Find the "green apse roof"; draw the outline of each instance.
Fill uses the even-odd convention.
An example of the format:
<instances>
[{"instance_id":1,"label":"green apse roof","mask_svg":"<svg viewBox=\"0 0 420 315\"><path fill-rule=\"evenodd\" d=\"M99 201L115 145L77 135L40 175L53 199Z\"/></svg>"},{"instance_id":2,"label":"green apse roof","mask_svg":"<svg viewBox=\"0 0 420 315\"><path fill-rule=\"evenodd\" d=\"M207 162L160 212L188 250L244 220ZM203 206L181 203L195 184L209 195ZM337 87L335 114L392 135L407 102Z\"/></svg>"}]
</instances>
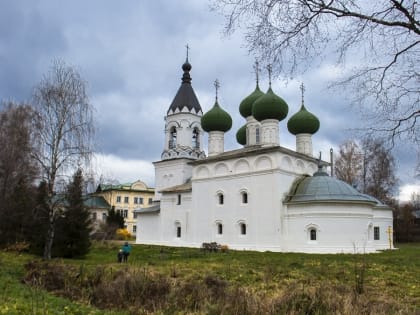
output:
<instances>
[{"instance_id":1,"label":"green apse roof","mask_svg":"<svg viewBox=\"0 0 420 315\"><path fill-rule=\"evenodd\" d=\"M257 99L254 103L252 107L252 114L254 118L260 121L267 119L276 119L280 121L286 117L288 113L288 106L286 102L280 97L275 94L270 87L267 92L267 93Z\"/></svg>"},{"instance_id":2,"label":"green apse roof","mask_svg":"<svg viewBox=\"0 0 420 315\"><path fill-rule=\"evenodd\" d=\"M260 97L264 95L264 94L259 88L258 84L257 83L255 90L249 95L246 98L241 101L239 108L240 114L245 118L246 118L252 115L252 108L255 101Z\"/></svg>"},{"instance_id":3,"label":"green apse roof","mask_svg":"<svg viewBox=\"0 0 420 315\"><path fill-rule=\"evenodd\" d=\"M227 112L222 109L216 100L215 104L214 104L213 108L203 115L201 119L201 125L203 129L207 132L214 131L221 131L226 132L231 129L232 123L232 118Z\"/></svg>"},{"instance_id":4,"label":"green apse roof","mask_svg":"<svg viewBox=\"0 0 420 315\"><path fill-rule=\"evenodd\" d=\"M293 115L288 121L287 125L289 132L295 135L303 133L313 134L317 132L320 126L320 123L317 117L305 109L307 108L302 104L300 111Z\"/></svg>"},{"instance_id":5,"label":"green apse roof","mask_svg":"<svg viewBox=\"0 0 420 315\"><path fill-rule=\"evenodd\" d=\"M338 202L365 202L375 204L381 206L380 202L369 196L361 193L348 184L336 178L328 176L328 174L318 170L313 176L307 176L299 179L293 186L287 198L288 203L301 202L329 202L333 201Z\"/></svg>"},{"instance_id":6,"label":"green apse roof","mask_svg":"<svg viewBox=\"0 0 420 315\"><path fill-rule=\"evenodd\" d=\"M246 145L246 124L239 128L236 134L236 138L238 143L242 145Z\"/></svg>"}]
</instances>

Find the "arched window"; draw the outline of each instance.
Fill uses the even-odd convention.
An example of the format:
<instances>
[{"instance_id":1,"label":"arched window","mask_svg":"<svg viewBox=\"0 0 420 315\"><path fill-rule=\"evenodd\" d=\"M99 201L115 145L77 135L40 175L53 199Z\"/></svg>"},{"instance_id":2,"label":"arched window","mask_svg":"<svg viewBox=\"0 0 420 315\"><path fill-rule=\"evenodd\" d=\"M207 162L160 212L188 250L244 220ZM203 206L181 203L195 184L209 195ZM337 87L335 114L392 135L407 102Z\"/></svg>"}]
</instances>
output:
<instances>
[{"instance_id":1,"label":"arched window","mask_svg":"<svg viewBox=\"0 0 420 315\"><path fill-rule=\"evenodd\" d=\"M222 223L218 222L220 223L217 223L217 233L218 235L222 235L223 233L223 227Z\"/></svg>"},{"instance_id":2,"label":"arched window","mask_svg":"<svg viewBox=\"0 0 420 315\"><path fill-rule=\"evenodd\" d=\"M198 149L200 148L199 135L199 130L196 126L193 130L192 137L192 146L194 149Z\"/></svg>"},{"instance_id":3,"label":"arched window","mask_svg":"<svg viewBox=\"0 0 420 315\"><path fill-rule=\"evenodd\" d=\"M312 241L316 241L317 239L317 232L315 228L311 228L309 232L310 236L310 240Z\"/></svg>"},{"instance_id":4,"label":"arched window","mask_svg":"<svg viewBox=\"0 0 420 315\"><path fill-rule=\"evenodd\" d=\"M177 141L177 132L175 127L172 127L170 130L169 148L170 149L172 149L176 147Z\"/></svg>"},{"instance_id":5,"label":"arched window","mask_svg":"<svg viewBox=\"0 0 420 315\"><path fill-rule=\"evenodd\" d=\"M218 196L218 201L220 205L223 205L224 203L224 195L221 193L219 193Z\"/></svg>"},{"instance_id":6,"label":"arched window","mask_svg":"<svg viewBox=\"0 0 420 315\"><path fill-rule=\"evenodd\" d=\"M177 197L177 205L181 205L181 194L178 194Z\"/></svg>"},{"instance_id":7,"label":"arched window","mask_svg":"<svg viewBox=\"0 0 420 315\"><path fill-rule=\"evenodd\" d=\"M248 202L248 196L247 192L242 192L241 194L242 198L242 202L243 204L247 204Z\"/></svg>"},{"instance_id":8,"label":"arched window","mask_svg":"<svg viewBox=\"0 0 420 315\"><path fill-rule=\"evenodd\" d=\"M246 224L242 222L238 225L240 225L240 231L241 235L246 235L247 230L246 228Z\"/></svg>"}]
</instances>

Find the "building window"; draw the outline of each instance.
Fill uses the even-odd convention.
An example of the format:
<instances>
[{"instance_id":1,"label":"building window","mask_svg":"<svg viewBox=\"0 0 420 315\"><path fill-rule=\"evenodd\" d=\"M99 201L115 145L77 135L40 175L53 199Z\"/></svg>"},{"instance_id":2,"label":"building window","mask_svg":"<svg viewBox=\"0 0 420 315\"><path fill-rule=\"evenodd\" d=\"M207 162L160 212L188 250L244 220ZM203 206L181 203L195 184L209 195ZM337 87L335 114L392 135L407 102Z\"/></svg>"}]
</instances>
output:
<instances>
[{"instance_id":1,"label":"building window","mask_svg":"<svg viewBox=\"0 0 420 315\"><path fill-rule=\"evenodd\" d=\"M102 213L102 221L106 221L107 217L107 213L103 212L105 213Z\"/></svg>"},{"instance_id":2,"label":"building window","mask_svg":"<svg viewBox=\"0 0 420 315\"><path fill-rule=\"evenodd\" d=\"M141 196L139 199L139 204L143 204L143 199Z\"/></svg>"},{"instance_id":3,"label":"building window","mask_svg":"<svg viewBox=\"0 0 420 315\"><path fill-rule=\"evenodd\" d=\"M121 202L121 196L117 196L116 198L116 202L119 203Z\"/></svg>"},{"instance_id":4,"label":"building window","mask_svg":"<svg viewBox=\"0 0 420 315\"><path fill-rule=\"evenodd\" d=\"M130 197L126 196L124 198L124 203L129 203L129 198Z\"/></svg>"},{"instance_id":5,"label":"building window","mask_svg":"<svg viewBox=\"0 0 420 315\"><path fill-rule=\"evenodd\" d=\"M175 127L172 127L170 130L169 148L170 149L172 149L176 147L177 139L177 132Z\"/></svg>"},{"instance_id":6,"label":"building window","mask_svg":"<svg viewBox=\"0 0 420 315\"><path fill-rule=\"evenodd\" d=\"M218 196L218 203L221 205L225 204L224 203L224 195L221 193L219 193Z\"/></svg>"},{"instance_id":7,"label":"building window","mask_svg":"<svg viewBox=\"0 0 420 315\"><path fill-rule=\"evenodd\" d=\"M217 223L217 233L218 235L222 235L223 233L223 227L222 223Z\"/></svg>"},{"instance_id":8,"label":"building window","mask_svg":"<svg viewBox=\"0 0 420 315\"><path fill-rule=\"evenodd\" d=\"M197 127L195 129L194 127L192 138L192 147L195 149L199 149L200 145L199 140L199 131Z\"/></svg>"},{"instance_id":9,"label":"building window","mask_svg":"<svg viewBox=\"0 0 420 315\"><path fill-rule=\"evenodd\" d=\"M128 217L128 210L123 210L123 217L126 218Z\"/></svg>"},{"instance_id":10,"label":"building window","mask_svg":"<svg viewBox=\"0 0 420 315\"><path fill-rule=\"evenodd\" d=\"M133 211L133 218L136 219L137 217L137 212Z\"/></svg>"},{"instance_id":11,"label":"building window","mask_svg":"<svg viewBox=\"0 0 420 315\"><path fill-rule=\"evenodd\" d=\"M181 205L181 194L178 194L177 197L177 205Z\"/></svg>"},{"instance_id":12,"label":"building window","mask_svg":"<svg viewBox=\"0 0 420 315\"><path fill-rule=\"evenodd\" d=\"M379 226L375 226L374 229L374 240L380 240L380 230Z\"/></svg>"},{"instance_id":13,"label":"building window","mask_svg":"<svg viewBox=\"0 0 420 315\"><path fill-rule=\"evenodd\" d=\"M257 127L255 131L256 131L256 144L259 144L260 142L260 129Z\"/></svg>"},{"instance_id":14,"label":"building window","mask_svg":"<svg viewBox=\"0 0 420 315\"><path fill-rule=\"evenodd\" d=\"M153 198L148 198L148 203L149 205L153 203Z\"/></svg>"},{"instance_id":15,"label":"building window","mask_svg":"<svg viewBox=\"0 0 420 315\"><path fill-rule=\"evenodd\" d=\"M317 239L317 233L316 229L312 228L311 230L310 228L310 234L309 232L310 236L310 240L312 241L316 241Z\"/></svg>"},{"instance_id":16,"label":"building window","mask_svg":"<svg viewBox=\"0 0 420 315\"><path fill-rule=\"evenodd\" d=\"M138 204L138 197L134 197L134 201L133 199L134 204Z\"/></svg>"},{"instance_id":17,"label":"building window","mask_svg":"<svg viewBox=\"0 0 420 315\"><path fill-rule=\"evenodd\" d=\"M240 223L240 231L241 235L246 235L246 224L244 223Z\"/></svg>"},{"instance_id":18,"label":"building window","mask_svg":"<svg viewBox=\"0 0 420 315\"><path fill-rule=\"evenodd\" d=\"M248 202L248 194L245 192L243 192L241 193L242 197L242 202L243 204L247 204Z\"/></svg>"},{"instance_id":19,"label":"building window","mask_svg":"<svg viewBox=\"0 0 420 315\"><path fill-rule=\"evenodd\" d=\"M133 233L136 233L137 229L137 226L135 225L134 224L132 229Z\"/></svg>"}]
</instances>

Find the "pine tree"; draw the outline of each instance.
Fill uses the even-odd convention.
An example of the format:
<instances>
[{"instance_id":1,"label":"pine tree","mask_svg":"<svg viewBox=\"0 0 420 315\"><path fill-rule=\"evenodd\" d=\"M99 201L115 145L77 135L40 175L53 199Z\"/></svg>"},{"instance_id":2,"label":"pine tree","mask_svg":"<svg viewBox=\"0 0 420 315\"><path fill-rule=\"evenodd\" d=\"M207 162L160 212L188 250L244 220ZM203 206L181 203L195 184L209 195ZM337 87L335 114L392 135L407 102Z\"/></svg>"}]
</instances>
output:
<instances>
[{"instance_id":1,"label":"pine tree","mask_svg":"<svg viewBox=\"0 0 420 315\"><path fill-rule=\"evenodd\" d=\"M83 177L82 172L79 168L74 175L72 181L68 186L65 201L65 210L62 217L58 219L56 227L56 233L52 252L53 256L72 258L75 257L83 257L88 253L91 244L90 239L90 234L92 230L91 225L91 218L88 208L84 206L83 189Z\"/></svg>"}]
</instances>

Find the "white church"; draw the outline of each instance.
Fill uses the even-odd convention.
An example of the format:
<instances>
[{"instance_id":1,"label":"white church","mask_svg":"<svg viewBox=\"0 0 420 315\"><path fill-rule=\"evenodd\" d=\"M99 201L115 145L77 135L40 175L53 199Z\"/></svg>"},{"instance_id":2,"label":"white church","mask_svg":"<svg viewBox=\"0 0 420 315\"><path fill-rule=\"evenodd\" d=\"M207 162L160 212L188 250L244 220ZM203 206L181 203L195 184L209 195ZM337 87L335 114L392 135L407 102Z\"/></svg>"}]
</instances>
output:
<instances>
[{"instance_id":1,"label":"white church","mask_svg":"<svg viewBox=\"0 0 420 315\"><path fill-rule=\"evenodd\" d=\"M182 66L183 73L182 83L165 116L165 141L161 160L154 162L155 172L155 194L153 207L137 209L137 243L170 246L201 247L202 243L216 242L232 249L281 252L335 253L371 252L393 248L391 231L393 222L392 209L372 197L359 192L349 185L327 174L324 169L331 164L313 157L312 136L319 130L319 119L305 108L302 95L301 109L287 120L288 131L296 137L296 151L280 146L279 123L288 116L288 104L273 92L271 85L265 94L260 90L257 76L256 89L240 103L239 110L247 123L237 131L236 138L242 148L224 152L224 135L232 126L231 116L218 105L217 88L214 107L204 114L191 84L189 57ZM202 142L204 132L208 132L208 155L203 151Z\"/></svg>"}]
</instances>

